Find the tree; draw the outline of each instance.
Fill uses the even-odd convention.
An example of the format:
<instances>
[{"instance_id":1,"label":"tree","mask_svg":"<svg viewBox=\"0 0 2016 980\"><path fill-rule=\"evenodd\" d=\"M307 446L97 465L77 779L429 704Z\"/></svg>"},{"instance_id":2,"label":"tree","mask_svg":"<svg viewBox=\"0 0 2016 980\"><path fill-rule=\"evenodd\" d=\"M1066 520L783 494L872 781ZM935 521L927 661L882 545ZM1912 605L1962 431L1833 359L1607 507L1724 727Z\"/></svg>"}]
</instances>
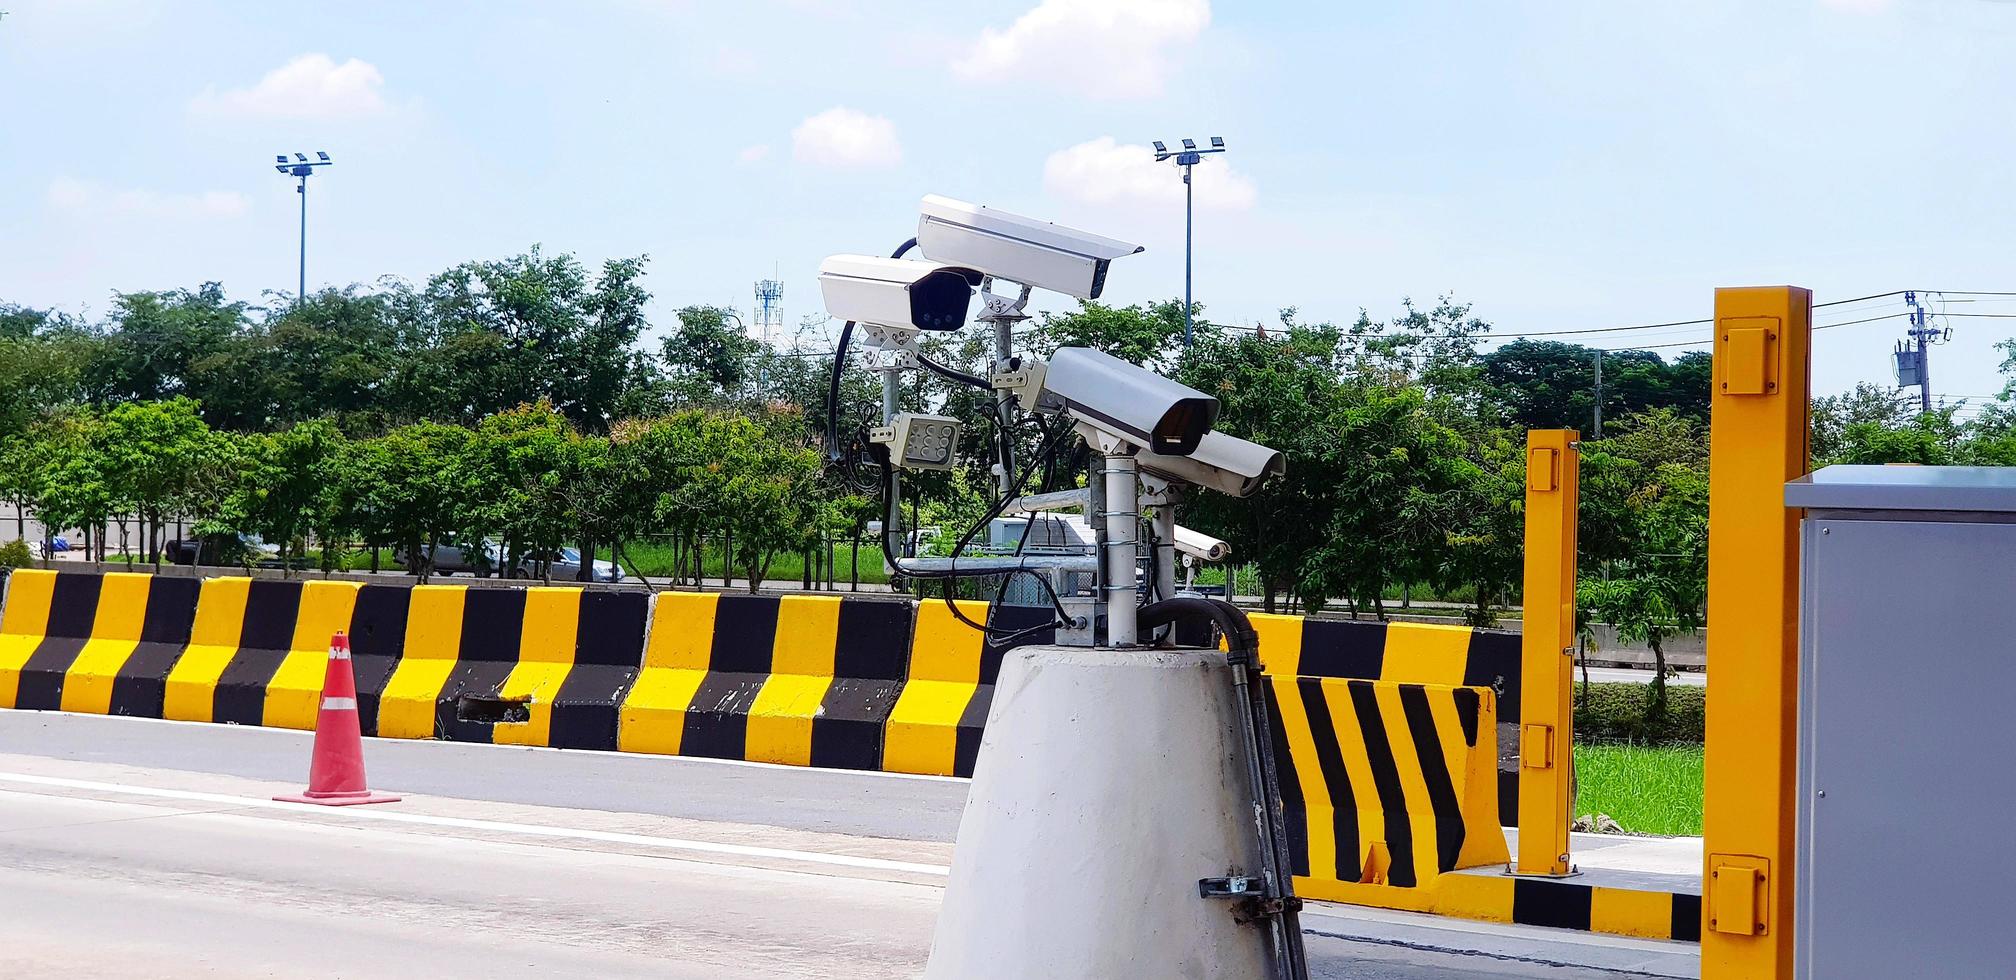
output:
<instances>
[{"instance_id":1,"label":"tree","mask_svg":"<svg viewBox=\"0 0 2016 980\"><path fill-rule=\"evenodd\" d=\"M216 504L228 479L230 455L223 439L211 430L200 417L198 403L184 397L164 401L124 403L106 411L89 444L115 514L137 514L147 537L145 547L150 560L158 570L161 560L161 528L165 517L201 513ZM122 539L126 526L120 521Z\"/></svg>"},{"instance_id":2,"label":"tree","mask_svg":"<svg viewBox=\"0 0 2016 980\"><path fill-rule=\"evenodd\" d=\"M1183 349L1184 313L1180 299L1144 305L1116 307L1085 300L1077 310L1062 314L1042 313L1037 321L1034 347L1047 352L1066 346L1082 346L1100 350L1126 361L1161 371L1169 370ZM1194 306L1194 333L1200 337L1213 335L1220 329L1201 319L1202 305Z\"/></svg>"},{"instance_id":3,"label":"tree","mask_svg":"<svg viewBox=\"0 0 2016 980\"><path fill-rule=\"evenodd\" d=\"M661 343L661 356L667 368L674 401L680 405L721 406L743 397L750 382L756 377L762 345L728 322L726 309L710 306L689 306L677 311L679 327Z\"/></svg>"},{"instance_id":4,"label":"tree","mask_svg":"<svg viewBox=\"0 0 2016 980\"><path fill-rule=\"evenodd\" d=\"M463 458L472 437L467 429L435 423L418 423L396 429L384 436L355 444L343 457L337 489L345 523L359 531L368 544L390 543L402 546L409 569L425 583L432 574L432 552L443 536L467 524L471 497L463 472Z\"/></svg>"},{"instance_id":5,"label":"tree","mask_svg":"<svg viewBox=\"0 0 2016 980\"><path fill-rule=\"evenodd\" d=\"M276 434L247 436L241 451L246 473L226 509L238 517L243 530L260 535L267 543L279 546L283 570L293 566L287 559L305 557L306 539L314 531L323 548L323 568L332 569L340 546L336 531L344 522L341 464L348 460L343 434L331 420L320 419L303 422Z\"/></svg>"},{"instance_id":6,"label":"tree","mask_svg":"<svg viewBox=\"0 0 2016 980\"><path fill-rule=\"evenodd\" d=\"M1668 462L1650 470L1650 479L1630 497L1629 548L1611 562L1604 578L1582 578L1578 588L1578 603L1587 607L1598 620L1612 624L1621 640L1648 644L1656 659L1647 717L1656 719L1665 712L1667 667L1662 643L1673 635L1704 626L1707 565L1707 479L1704 472Z\"/></svg>"},{"instance_id":7,"label":"tree","mask_svg":"<svg viewBox=\"0 0 2016 980\"><path fill-rule=\"evenodd\" d=\"M163 399L194 392L195 364L224 350L246 323L246 304L227 300L220 283L208 282L194 290L118 294L114 300L111 332L86 372L85 381L95 400L104 403Z\"/></svg>"},{"instance_id":8,"label":"tree","mask_svg":"<svg viewBox=\"0 0 2016 980\"><path fill-rule=\"evenodd\" d=\"M90 409L74 409L53 416L37 427L34 443L40 456L36 478L34 506L41 523L50 528L78 527L89 533L104 526L113 514L118 501L105 476L101 456L103 420ZM104 541L90 541L94 559L102 560Z\"/></svg>"}]
</instances>

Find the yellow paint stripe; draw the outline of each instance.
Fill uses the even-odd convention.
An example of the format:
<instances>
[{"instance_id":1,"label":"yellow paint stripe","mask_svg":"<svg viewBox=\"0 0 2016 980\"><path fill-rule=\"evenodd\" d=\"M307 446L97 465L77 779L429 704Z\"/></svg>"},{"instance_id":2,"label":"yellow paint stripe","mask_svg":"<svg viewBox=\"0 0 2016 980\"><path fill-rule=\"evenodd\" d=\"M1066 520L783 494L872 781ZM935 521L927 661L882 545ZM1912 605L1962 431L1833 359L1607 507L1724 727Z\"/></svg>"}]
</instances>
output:
<instances>
[{"instance_id":1,"label":"yellow paint stripe","mask_svg":"<svg viewBox=\"0 0 2016 980\"><path fill-rule=\"evenodd\" d=\"M539 587L526 590L526 603L518 661L499 693L503 699L527 699L530 717L528 723L493 726L493 743L540 746L549 745L553 700L574 665L582 590L578 588Z\"/></svg>"},{"instance_id":2,"label":"yellow paint stripe","mask_svg":"<svg viewBox=\"0 0 2016 980\"><path fill-rule=\"evenodd\" d=\"M1422 770L1417 747L1407 723L1397 684L1374 684L1375 696L1395 761L1407 806L1406 811L1412 835L1412 857L1417 882L1425 883L1439 876L1436 826L1426 780Z\"/></svg>"},{"instance_id":3,"label":"yellow paint stripe","mask_svg":"<svg viewBox=\"0 0 2016 980\"><path fill-rule=\"evenodd\" d=\"M104 576L89 640L68 669L62 686L60 707L63 711L102 714L109 714L116 676L137 647L142 632L152 575L132 573L112 573Z\"/></svg>"},{"instance_id":4,"label":"yellow paint stripe","mask_svg":"<svg viewBox=\"0 0 2016 980\"><path fill-rule=\"evenodd\" d=\"M1322 773L1315 738L1335 739L1337 735L1334 727L1321 733L1315 733L1296 678L1292 676L1274 676L1267 678L1273 686L1281 714L1280 719L1306 811L1309 866L1314 876L1334 878L1339 844L1335 830L1335 801Z\"/></svg>"},{"instance_id":5,"label":"yellow paint stripe","mask_svg":"<svg viewBox=\"0 0 2016 980\"><path fill-rule=\"evenodd\" d=\"M833 681L841 604L840 597L788 596L781 598L772 654L772 670L752 704L746 721L744 758L749 761L809 766L812 754L813 722Z\"/></svg>"},{"instance_id":6,"label":"yellow paint stripe","mask_svg":"<svg viewBox=\"0 0 2016 980\"><path fill-rule=\"evenodd\" d=\"M1362 867L1373 842L1384 842L1387 837L1385 814L1373 779L1369 756L1347 682L1341 679L1325 679L1322 684L1322 692L1330 711L1346 773L1355 791L1359 833L1357 861Z\"/></svg>"},{"instance_id":7,"label":"yellow paint stripe","mask_svg":"<svg viewBox=\"0 0 2016 980\"><path fill-rule=\"evenodd\" d=\"M245 577L207 578L201 586L190 645L179 658L167 677L163 717L171 720L212 721L215 684L236 653L240 641L251 579Z\"/></svg>"},{"instance_id":8,"label":"yellow paint stripe","mask_svg":"<svg viewBox=\"0 0 2016 980\"><path fill-rule=\"evenodd\" d=\"M11 573L8 582L4 617L0 617L0 708L12 708L16 703L20 671L46 636L56 573L48 570L19 569Z\"/></svg>"},{"instance_id":9,"label":"yellow paint stripe","mask_svg":"<svg viewBox=\"0 0 2016 980\"><path fill-rule=\"evenodd\" d=\"M1661 939L1671 939L1673 906L1671 893L1639 891L1598 886L1592 889L1590 927L1593 932Z\"/></svg>"},{"instance_id":10,"label":"yellow paint stripe","mask_svg":"<svg viewBox=\"0 0 2016 980\"><path fill-rule=\"evenodd\" d=\"M1303 617L1261 613L1251 614L1249 618L1259 638L1259 654L1264 672L1285 676L1299 674L1304 621Z\"/></svg>"},{"instance_id":11,"label":"yellow paint stripe","mask_svg":"<svg viewBox=\"0 0 2016 980\"><path fill-rule=\"evenodd\" d=\"M431 738L436 734L436 709L443 688L458 664L467 586L424 585L412 588L402 654L380 698L377 732L380 737Z\"/></svg>"},{"instance_id":12,"label":"yellow paint stripe","mask_svg":"<svg viewBox=\"0 0 2016 980\"><path fill-rule=\"evenodd\" d=\"M328 670L328 652L335 632L348 630L361 583L342 581L312 581L304 582L289 651L266 686L261 725L313 731L319 718L320 698Z\"/></svg>"},{"instance_id":13,"label":"yellow paint stripe","mask_svg":"<svg viewBox=\"0 0 2016 980\"><path fill-rule=\"evenodd\" d=\"M680 748L686 711L705 678L715 624L718 593L661 593L656 600L645 665L619 711L618 746L621 751L677 755Z\"/></svg>"},{"instance_id":14,"label":"yellow paint stripe","mask_svg":"<svg viewBox=\"0 0 2016 980\"><path fill-rule=\"evenodd\" d=\"M1510 923L1512 919L1514 894L1514 879L1493 875L1452 874L1439 877L1435 885L1435 911L1444 915L1486 921Z\"/></svg>"},{"instance_id":15,"label":"yellow paint stripe","mask_svg":"<svg viewBox=\"0 0 2016 980\"><path fill-rule=\"evenodd\" d=\"M1457 796L1465 834L1455 865L1457 869L1507 863L1511 859L1498 820L1496 773L1496 722L1491 691L1482 690L1479 697L1476 748L1471 748L1464 740L1464 732L1455 701L1460 687L1424 686L1445 764Z\"/></svg>"},{"instance_id":16,"label":"yellow paint stripe","mask_svg":"<svg viewBox=\"0 0 2016 980\"><path fill-rule=\"evenodd\" d=\"M1450 685L1454 686L1463 684L1472 634L1472 627L1408 623L1392 623L1387 626L1380 679L1386 681Z\"/></svg>"},{"instance_id":17,"label":"yellow paint stripe","mask_svg":"<svg viewBox=\"0 0 2016 980\"><path fill-rule=\"evenodd\" d=\"M882 765L885 771L952 776L956 766L957 726L978 690L981 652L971 629L958 621L941 602L929 602L918 607L906 680L886 726ZM961 612L979 621L985 618L985 603L961 600Z\"/></svg>"}]
</instances>

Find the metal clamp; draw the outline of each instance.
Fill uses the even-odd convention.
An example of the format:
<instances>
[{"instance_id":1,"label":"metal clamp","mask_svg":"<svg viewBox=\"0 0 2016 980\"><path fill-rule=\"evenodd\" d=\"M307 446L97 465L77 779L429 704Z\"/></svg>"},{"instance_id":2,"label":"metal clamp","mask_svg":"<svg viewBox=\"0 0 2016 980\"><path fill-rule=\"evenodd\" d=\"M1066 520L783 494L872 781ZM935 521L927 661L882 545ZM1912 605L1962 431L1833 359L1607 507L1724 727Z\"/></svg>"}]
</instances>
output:
<instances>
[{"instance_id":1,"label":"metal clamp","mask_svg":"<svg viewBox=\"0 0 2016 980\"><path fill-rule=\"evenodd\" d=\"M1211 899L1236 899L1261 896L1266 893L1266 882L1263 878L1255 876L1227 876L1202 878L1198 883L1200 897Z\"/></svg>"}]
</instances>

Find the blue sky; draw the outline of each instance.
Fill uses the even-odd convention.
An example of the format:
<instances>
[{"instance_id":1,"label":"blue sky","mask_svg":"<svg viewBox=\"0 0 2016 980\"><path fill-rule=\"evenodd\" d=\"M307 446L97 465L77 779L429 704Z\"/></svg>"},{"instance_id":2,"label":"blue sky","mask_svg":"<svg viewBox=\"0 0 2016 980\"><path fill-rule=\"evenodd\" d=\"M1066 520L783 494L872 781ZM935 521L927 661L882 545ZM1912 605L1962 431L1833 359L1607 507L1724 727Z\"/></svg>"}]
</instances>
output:
<instances>
[{"instance_id":1,"label":"blue sky","mask_svg":"<svg viewBox=\"0 0 2016 980\"><path fill-rule=\"evenodd\" d=\"M1115 265L1108 297L1125 303L1179 295L1182 283L1181 183L1145 159L1148 140L1225 135L1233 151L1199 170L1197 294L1215 319L1252 325L1292 304L1308 319L1391 315L1401 298L1454 293L1507 333L1703 318L1716 285L1797 282L1826 302L1902 288L2016 291L2016 127L2016 3L1975 0L1342 3L1181 0L615 0L564 2L270 4L141 0L0 0L0 290L0 300L102 311L111 292L221 281L238 297L294 288L296 195L269 166L274 152L328 150L338 162L310 191L310 285L428 275L460 260L511 254L536 242L589 259L649 252L660 321L687 302L749 305L752 280L781 275L788 323L817 311L814 269L826 253L884 251L911 234L921 194L963 197L1145 243L1148 252ZM1954 342L1934 353L1935 391L1956 395L1998 391L1996 340L2016 334L2016 319L1953 316ZM1905 326L1896 318L1819 334L1815 383L1822 392L1889 378L1887 350ZM1704 338L1699 326L1580 338L1616 347ZM1903 310L1893 298L1823 310L1822 324ZM1948 312L2016 313L2016 297L1968 297Z\"/></svg>"}]
</instances>

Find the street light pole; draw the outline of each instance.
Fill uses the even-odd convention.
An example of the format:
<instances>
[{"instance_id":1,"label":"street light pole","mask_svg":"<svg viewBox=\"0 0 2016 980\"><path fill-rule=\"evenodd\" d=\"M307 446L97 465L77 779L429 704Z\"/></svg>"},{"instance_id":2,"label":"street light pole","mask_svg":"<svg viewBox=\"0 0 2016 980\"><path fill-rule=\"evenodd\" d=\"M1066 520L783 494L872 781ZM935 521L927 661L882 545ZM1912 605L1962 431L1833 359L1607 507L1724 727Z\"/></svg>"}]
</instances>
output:
<instances>
[{"instance_id":1,"label":"street light pole","mask_svg":"<svg viewBox=\"0 0 2016 980\"><path fill-rule=\"evenodd\" d=\"M316 161L310 161L304 153L294 153L294 160L290 162L286 154L276 154L276 170L284 175L298 178L297 192L300 196L300 235L297 292L297 306L305 301L305 264L307 207L306 194L307 180L314 172L314 168L333 164L328 152L318 151Z\"/></svg>"},{"instance_id":2,"label":"street light pole","mask_svg":"<svg viewBox=\"0 0 2016 980\"><path fill-rule=\"evenodd\" d=\"M1223 153L1227 149L1223 137L1211 137L1209 148L1199 149L1193 139L1181 139L1182 151L1170 151L1162 141L1153 141L1156 162L1173 160L1182 169L1186 201L1185 257L1185 306L1184 345L1189 347L1194 339L1193 263L1194 259L1194 195L1193 170L1205 153Z\"/></svg>"}]
</instances>

